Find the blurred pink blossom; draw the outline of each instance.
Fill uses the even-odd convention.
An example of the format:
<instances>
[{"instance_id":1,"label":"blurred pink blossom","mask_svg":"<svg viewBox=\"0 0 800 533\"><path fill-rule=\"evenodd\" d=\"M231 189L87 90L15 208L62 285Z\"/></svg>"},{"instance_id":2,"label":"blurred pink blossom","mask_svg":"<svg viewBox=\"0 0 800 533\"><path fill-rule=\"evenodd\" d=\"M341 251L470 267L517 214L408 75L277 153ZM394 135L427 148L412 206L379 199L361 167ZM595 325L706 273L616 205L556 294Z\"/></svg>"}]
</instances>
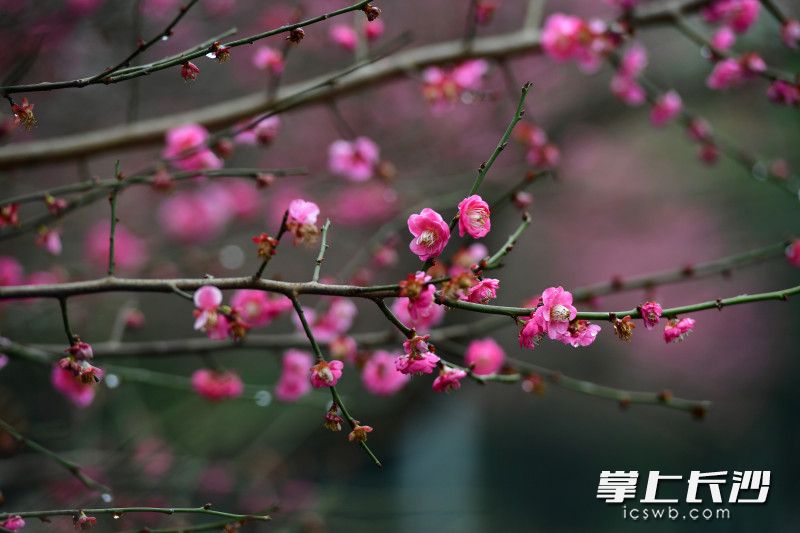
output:
<instances>
[{"instance_id":1,"label":"blurred pink blossom","mask_svg":"<svg viewBox=\"0 0 800 533\"><path fill-rule=\"evenodd\" d=\"M290 349L284 353L282 363L282 372L275 390L275 395L278 400L285 402L292 402L307 394L311 388L311 384L308 378L308 374L312 364L312 357L310 353L303 351L294 349Z\"/></svg>"},{"instance_id":2,"label":"blurred pink blossom","mask_svg":"<svg viewBox=\"0 0 800 533\"><path fill-rule=\"evenodd\" d=\"M711 4L703 9L702 14L706 21L710 23L716 23L730 26L732 30L738 33L745 33L758 19L760 4L759 0L714 0Z\"/></svg>"},{"instance_id":3,"label":"blurred pink blossom","mask_svg":"<svg viewBox=\"0 0 800 533\"><path fill-rule=\"evenodd\" d=\"M504 351L494 339L488 337L483 339L478 339L471 341L466 350L464 357L465 364L473 369L473 372L478 375L485 375L497 373L501 369L506 357Z\"/></svg>"},{"instance_id":4,"label":"blurred pink blossom","mask_svg":"<svg viewBox=\"0 0 800 533\"><path fill-rule=\"evenodd\" d=\"M6 286L21 285L23 282L24 273L22 265L14 258L9 256L0 256L0 286Z\"/></svg>"},{"instance_id":5,"label":"blurred pink blossom","mask_svg":"<svg viewBox=\"0 0 800 533\"><path fill-rule=\"evenodd\" d=\"M380 151L377 145L370 139L366 137L359 137L352 141L338 140L332 143L329 148L328 165L331 172L354 182L363 182L373 177L380 160Z\"/></svg>"},{"instance_id":6,"label":"blurred pink blossom","mask_svg":"<svg viewBox=\"0 0 800 533\"><path fill-rule=\"evenodd\" d=\"M95 388L93 382L84 382L69 369L60 366L57 364L53 366L51 374L51 383L56 390L65 396L75 405L79 407L86 407L91 404L95 396Z\"/></svg>"},{"instance_id":7,"label":"blurred pink blossom","mask_svg":"<svg viewBox=\"0 0 800 533\"><path fill-rule=\"evenodd\" d=\"M194 170L217 169L222 167L222 161L206 146L209 136L208 130L197 124L188 124L167 131L166 138L166 146L162 154L166 158L172 160L176 166L182 170Z\"/></svg>"},{"instance_id":8,"label":"blurred pink blossom","mask_svg":"<svg viewBox=\"0 0 800 533\"><path fill-rule=\"evenodd\" d=\"M397 370L395 366L395 359L399 356L382 350L377 350L372 355L365 363L362 372L362 381L366 389L371 393L376 395L385 396L393 395L401 389L409 381L410 377Z\"/></svg>"},{"instance_id":9,"label":"blurred pink blossom","mask_svg":"<svg viewBox=\"0 0 800 533\"><path fill-rule=\"evenodd\" d=\"M280 315L292 309L292 303L287 297L280 295L272 297L266 292L259 290L254 290L242 289L235 292L231 300L231 306L239 315L242 320L250 327L259 327L267 325Z\"/></svg>"},{"instance_id":10,"label":"blurred pink blossom","mask_svg":"<svg viewBox=\"0 0 800 533\"><path fill-rule=\"evenodd\" d=\"M432 389L438 392L447 392L459 389L461 385L461 380L465 378L468 374L464 370L446 366L440 368L440 372L433 382Z\"/></svg>"},{"instance_id":11,"label":"blurred pink blossom","mask_svg":"<svg viewBox=\"0 0 800 533\"><path fill-rule=\"evenodd\" d=\"M241 396L244 390L244 386L238 374L232 371L221 371L204 368L200 368L194 372L191 379L193 389L199 395L211 401L215 402L227 399L232 399Z\"/></svg>"},{"instance_id":12,"label":"blurred pink blossom","mask_svg":"<svg viewBox=\"0 0 800 533\"><path fill-rule=\"evenodd\" d=\"M675 90L670 90L659 97L651 109L650 118L652 124L656 126L664 126L681 112L682 106L682 100L679 94Z\"/></svg>"},{"instance_id":13,"label":"blurred pink blossom","mask_svg":"<svg viewBox=\"0 0 800 533\"><path fill-rule=\"evenodd\" d=\"M149 258L147 246L144 241L132 233L122 224L117 223L115 227L115 236L114 257L117 270L123 272L134 272L140 269ZM85 238L84 247L84 256L97 270L105 270L108 265L110 223L106 221L99 221L90 227Z\"/></svg>"},{"instance_id":14,"label":"blurred pink blossom","mask_svg":"<svg viewBox=\"0 0 800 533\"><path fill-rule=\"evenodd\" d=\"M268 70L272 75L277 76L283 73L285 65L283 55L279 50L266 46L259 46L253 55L252 59L252 63L254 67L260 70Z\"/></svg>"}]
</instances>

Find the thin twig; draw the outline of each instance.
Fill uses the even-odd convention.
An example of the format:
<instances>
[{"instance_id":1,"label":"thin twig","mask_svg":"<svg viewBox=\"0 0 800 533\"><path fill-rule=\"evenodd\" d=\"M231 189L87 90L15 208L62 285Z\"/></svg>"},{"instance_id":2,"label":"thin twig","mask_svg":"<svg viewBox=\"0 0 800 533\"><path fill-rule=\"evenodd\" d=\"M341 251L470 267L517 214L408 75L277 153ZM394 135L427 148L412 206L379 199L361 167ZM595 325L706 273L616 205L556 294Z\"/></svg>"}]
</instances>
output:
<instances>
[{"instance_id":1,"label":"thin twig","mask_svg":"<svg viewBox=\"0 0 800 533\"><path fill-rule=\"evenodd\" d=\"M261 264L256 272L253 277L255 279L261 279L263 273L275 252L283 236L287 230L287 223L289 212L290 211L286 210L282 218L279 229L276 239L275 250L273 250L273 254L268 255L263 259Z\"/></svg>"},{"instance_id":2,"label":"thin twig","mask_svg":"<svg viewBox=\"0 0 800 533\"><path fill-rule=\"evenodd\" d=\"M329 245L327 242L327 235L330 225L330 219L326 219L326 221L322 227L321 234L321 241L320 248L313 274L312 282L319 282L321 267L324 261L326 252Z\"/></svg>"},{"instance_id":3,"label":"thin twig","mask_svg":"<svg viewBox=\"0 0 800 533\"><path fill-rule=\"evenodd\" d=\"M75 342L76 338L70 327L66 297L58 297L64 331L68 339L68 344L71 346Z\"/></svg>"},{"instance_id":4,"label":"thin twig","mask_svg":"<svg viewBox=\"0 0 800 533\"><path fill-rule=\"evenodd\" d=\"M498 268L501 266L501 262L506 255L512 251L518 239L531 222L531 217L527 212L523 212L522 221L516 230L511 234L506 242L496 253L486 260L485 264L481 263L480 268L483 270L490 270Z\"/></svg>"},{"instance_id":5,"label":"thin twig","mask_svg":"<svg viewBox=\"0 0 800 533\"><path fill-rule=\"evenodd\" d=\"M82 513L88 515L100 515L109 514L120 516L131 513L155 513L171 515L178 514L199 514L227 518L233 520L244 520L267 521L272 520L269 515L238 514L213 510L209 504L202 507L192 508L184 508L174 507L170 508L160 507L119 507L51 510L14 512L0 513L0 520L13 516L19 516L23 518L43 518L55 516L78 516Z\"/></svg>"},{"instance_id":6,"label":"thin twig","mask_svg":"<svg viewBox=\"0 0 800 533\"><path fill-rule=\"evenodd\" d=\"M522 118L524 114L524 108L527 95L532 85L530 82L523 84L521 91L518 104L515 112L512 118L488 160L481 164L469 192L467 193L466 197L476 194L489 171L500 154L507 146L512 133L515 127ZM457 213L452 219L449 225L450 233L454 230L459 218ZM422 271L427 270L433 263L433 259L429 259L423 263Z\"/></svg>"},{"instance_id":7,"label":"thin twig","mask_svg":"<svg viewBox=\"0 0 800 533\"><path fill-rule=\"evenodd\" d=\"M181 113L137 122L135 126L126 125L50 139L0 147L0 169L24 165L31 166L87 156L125 148L162 143L165 132L172 128L188 123L198 123L210 129L226 126L270 109L283 108L286 100L294 100L293 107L305 106L331 99L365 87L393 80L400 76L427 66L453 63L472 58L507 59L518 56L535 54L541 51L539 36L525 30L475 39L471 50L465 52L462 39L420 46L394 56L383 58L372 66L313 92L307 92L302 99L297 99L297 94L312 85L331 77L327 75L287 86L273 97L266 95L263 90L237 99L231 99L187 113ZM697 11L707 3L703 0L682 0L650 6L643 5L633 20L637 28L671 23L673 10L688 13Z\"/></svg>"},{"instance_id":8,"label":"thin twig","mask_svg":"<svg viewBox=\"0 0 800 533\"><path fill-rule=\"evenodd\" d=\"M213 45L202 49L194 49L183 53L169 60L161 60L129 69L124 72L117 72L131 59L139 54L138 50L112 69L87 78L81 78L72 80L0 87L0 94L5 95L55 90L69 88L79 88L99 83L112 84L147 75L168 68L176 66L214 51ZM299 22L282 26L278 28L224 43L220 45L229 49L252 44L257 41L268 37L311 25L349 12L361 9L368 4L370 0L361 0L355 4ZM161 40L160 34L155 41ZM192 5L199 0L192 0Z\"/></svg>"},{"instance_id":9,"label":"thin twig","mask_svg":"<svg viewBox=\"0 0 800 533\"><path fill-rule=\"evenodd\" d=\"M178 13L175 17L166 27L166 28L149 40L138 45L136 49L116 65L93 76L86 81L85 85L92 84L107 79L113 74L124 67L128 67L133 60L151 47L165 38L170 36L175 27L188 12L199 0L190 0L188 4L181 6Z\"/></svg>"},{"instance_id":10,"label":"thin twig","mask_svg":"<svg viewBox=\"0 0 800 533\"><path fill-rule=\"evenodd\" d=\"M373 300L384 315L406 338L412 338L415 334L415 330L406 326L402 323L386 304L382 298L375 298Z\"/></svg>"},{"instance_id":11,"label":"thin twig","mask_svg":"<svg viewBox=\"0 0 800 533\"><path fill-rule=\"evenodd\" d=\"M119 189L116 187L112 187L109 197L110 209L110 223L109 240L108 263L108 268L107 272L109 277L113 277L115 272L115 233L117 222L118 222L116 212L117 200ZM121 179L121 175L119 171L119 161L116 162L116 179Z\"/></svg>"},{"instance_id":12,"label":"thin twig","mask_svg":"<svg viewBox=\"0 0 800 533\"><path fill-rule=\"evenodd\" d=\"M303 309L294 293L289 295L296 313L315 355L316 361L321 362L325 360L320 347L315 338L305 316ZM334 404L340 408L344 417L351 429L355 429L359 422L350 414L339 395L335 386L329 386ZM364 440L359 440L360 445L373 461L375 465L381 468L381 463Z\"/></svg>"},{"instance_id":13,"label":"thin twig","mask_svg":"<svg viewBox=\"0 0 800 533\"><path fill-rule=\"evenodd\" d=\"M105 485L96 481L84 473L81 466L64 458L55 452L32 440L18 432L13 426L4 420L0 418L0 427L16 440L31 449L53 460L65 469L82 483L86 488L100 492L104 494L111 494L111 489ZM23 513L4 513L0 515L0 521L12 515L23 515Z\"/></svg>"},{"instance_id":14,"label":"thin twig","mask_svg":"<svg viewBox=\"0 0 800 533\"><path fill-rule=\"evenodd\" d=\"M776 4L771 0L761 0L761 3L770 14L782 25L788 23L788 18Z\"/></svg>"}]
</instances>

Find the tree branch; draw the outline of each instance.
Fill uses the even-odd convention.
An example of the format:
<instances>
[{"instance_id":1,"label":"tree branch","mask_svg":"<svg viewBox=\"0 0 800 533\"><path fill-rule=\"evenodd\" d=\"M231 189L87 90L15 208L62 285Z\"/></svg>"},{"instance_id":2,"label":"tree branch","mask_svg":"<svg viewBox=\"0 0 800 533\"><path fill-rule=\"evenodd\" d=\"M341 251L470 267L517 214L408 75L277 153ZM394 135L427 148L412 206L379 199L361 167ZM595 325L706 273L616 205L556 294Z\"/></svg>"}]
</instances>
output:
<instances>
[{"instance_id":1,"label":"tree branch","mask_svg":"<svg viewBox=\"0 0 800 533\"><path fill-rule=\"evenodd\" d=\"M111 489L105 485L96 481L84 473L81 466L64 458L55 452L32 440L19 433L14 427L4 420L0 419L0 427L17 441L25 445L32 450L45 456L53 460L65 469L82 483L86 488L110 495ZM4 513L0 515L0 521L11 515L21 515L24 513Z\"/></svg>"},{"instance_id":2,"label":"tree branch","mask_svg":"<svg viewBox=\"0 0 800 533\"><path fill-rule=\"evenodd\" d=\"M123 66L140 53L135 52L127 59L109 71L105 71L92 77L72 80L0 87L0 94L5 96L16 93L25 93L47 91L69 88L80 88L99 83L107 84L113 84L150 74L157 71L176 66L196 58L204 56L215 49L213 44L209 47L192 49L166 60L162 60L120 71ZM342 14L361 9L368 4L370 0L361 0L355 4L299 22L282 26L278 28L221 44L220 47L231 48L252 44L257 41L265 38L317 23ZM162 37L160 35L153 39L152 43L156 42ZM194 4L198 0L192 0L190 6ZM183 17L181 13L175 23Z\"/></svg>"},{"instance_id":3,"label":"tree branch","mask_svg":"<svg viewBox=\"0 0 800 533\"><path fill-rule=\"evenodd\" d=\"M313 79L282 87L273 98L262 91L243 97L195 110L142 121L129 125L118 126L40 141L13 144L0 148L0 169L22 166L32 166L88 156L121 149L162 143L166 130L188 123L198 123L212 130L231 125L260 113L276 109L285 109L287 101L293 100L293 108L329 101L365 87L392 80L430 65L440 65L478 57L499 59L537 52L541 49L538 29L528 29L495 36L476 38L469 50L464 49L461 39L421 46L377 61L368 69L353 72L332 84L326 84L331 75L323 75ZM698 10L707 2L703 0L674 0L666 3L643 7L637 14L634 21L638 27L668 24L672 21L673 12L690 13ZM297 95L318 84L325 84L324 89L307 93L299 99Z\"/></svg>"}]
</instances>

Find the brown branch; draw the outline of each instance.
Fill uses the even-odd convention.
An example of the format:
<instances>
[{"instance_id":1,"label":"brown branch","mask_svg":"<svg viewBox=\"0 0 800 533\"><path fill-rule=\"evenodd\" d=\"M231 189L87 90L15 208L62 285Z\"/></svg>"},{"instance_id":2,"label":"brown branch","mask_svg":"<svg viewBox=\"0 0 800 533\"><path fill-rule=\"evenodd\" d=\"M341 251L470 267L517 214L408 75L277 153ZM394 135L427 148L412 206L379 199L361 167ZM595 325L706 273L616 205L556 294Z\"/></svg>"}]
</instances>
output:
<instances>
[{"instance_id":1,"label":"brown branch","mask_svg":"<svg viewBox=\"0 0 800 533\"><path fill-rule=\"evenodd\" d=\"M47 91L70 88L80 88L99 83L108 84L118 83L150 74L154 72L180 65L191 60L205 55L218 49L228 49L251 44L259 40L307 26L353 11L363 9L370 0L361 0L355 4L305 20L221 44L216 42L206 47L197 47L177 55L151 63L120 70L142 51L159 40L162 34L154 38L131 54L126 60L109 70L90 77L64 81L0 87L0 94L8 98L9 94ZM178 22L188 8L183 8L173 25ZM198 1L192 0L190 6Z\"/></svg>"},{"instance_id":2,"label":"brown branch","mask_svg":"<svg viewBox=\"0 0 800 533\"><path fill-rule=\"evenodd\" d=\"M451 63L478 57L493 59L509 58L540 51L540 39L538 30L529 29L495 36L476 38L468 50L464 48L462 39L422 46L378 60L369 68L354 72L321 90L308 93L303 98L297 98L298 94L327 80L328 74L306 81L284 86L272 97L262 91L246 96L199 109L114 127L44 140L10 145L0 148L0 169L22 166L32 166L84 157L121 149L152 145L161 143L167 130L188 123L198 123L212 130L229 126L260 113L285 108L287 100L295 100L293 108L329 101L371 85L390 81L427 66ZM634 21L638 27L672 23L673 12L689 13L697 10L707 2L692 0L681 0L642 9Z\"/></svg>"}]
</instances>

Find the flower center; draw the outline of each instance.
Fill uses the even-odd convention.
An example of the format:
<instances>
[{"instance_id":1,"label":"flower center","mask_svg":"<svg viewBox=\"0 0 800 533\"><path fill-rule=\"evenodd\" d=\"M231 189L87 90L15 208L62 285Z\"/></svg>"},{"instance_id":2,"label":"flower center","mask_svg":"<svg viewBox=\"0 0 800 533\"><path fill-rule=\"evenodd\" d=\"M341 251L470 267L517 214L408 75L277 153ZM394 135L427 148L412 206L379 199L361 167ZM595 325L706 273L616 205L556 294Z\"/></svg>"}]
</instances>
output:
<instances>
[{"instance_id":1,"label":"flower center","mask_svg":"<svg viewBox=\"0 0 800 533\"><path fill-rule=\"evenodd\" d=\"M417 244L419 244L428 247L434 244L436 240L436 236L434 232L430 230L425 230L418 236L417 240Z\"/></svg>"},{"instance_id":2,"label":"flower center","mask_svg":"<svg viewBox=\"0 0 800 533\"><path fill-rule=\"evenodd\" d=\"M476 209L468 212L468 217L473 226L484 226L487 217L485 211L481 209Z\"/></svg>"},{"instance_id":3,"label":"flower center","mask_svg":"<svg viewBox=\"0 0 800 533\"><path fill-rule=\"evenodd\" d=\"M320 379L327 383L331 383L333 380L333 375L328 366L325 366L318 371L318 375Z\"/></svg>"},{"instance_id":4,"label":"flower center","mask_svg":"<svg viewBox=\"0 0 800 533\"><path fill-rule=\"evenodd\" d=\"M557 304L551 308L550 316L552 320L557 321L564 321L569 319L570 313L568 308L561 304Z\"/></svg>"}]
</instances>

